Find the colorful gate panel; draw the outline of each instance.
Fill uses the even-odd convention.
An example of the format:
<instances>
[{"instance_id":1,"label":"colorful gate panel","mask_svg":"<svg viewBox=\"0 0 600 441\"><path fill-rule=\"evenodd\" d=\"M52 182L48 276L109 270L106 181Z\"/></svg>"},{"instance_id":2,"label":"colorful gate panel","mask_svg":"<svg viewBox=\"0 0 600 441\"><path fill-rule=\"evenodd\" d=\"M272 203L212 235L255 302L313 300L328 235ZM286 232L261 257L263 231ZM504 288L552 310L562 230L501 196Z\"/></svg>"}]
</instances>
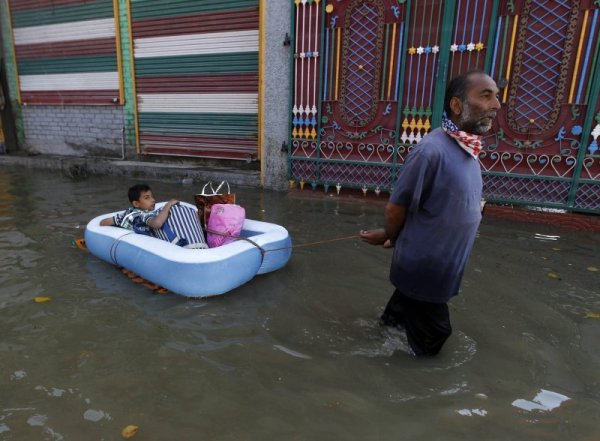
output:
<instances>
[{"instance_id":1,"label":"colorful gate panel","mask_svg":"<svg viewBox=\"0 0 600 441\"><path fill-rule=\"evenodd\" d=\"M27 104L116 104L121 101L116 38L115 13L112 0L9 0L21 102Z\"/></svg>"},{"instance_id":2,"label":"colorful gate panel","mask_svg":"<svg viewBox=\"0 0 600 441\"><path fill-rule=\"evenodd\" d=\"M493 0L425 1L347 0L294 0L293 100L290 156L290 179L330 189L332 185L378 191L390 189L408 153L441 119L445 86L450 78L471 70L487 71L499 84L502 107L493 130L485 139L485 147L480 156L484 182L484 194L488 200L587 211L600 211L598 136L600 132L600 112L589 103L597 101L600 91L599 53L600 5L590 0L566 0L548 1L518 0L507 2ZM321 91L315 104L312 92Z\"/></svg>"},{"instance_id":3,"label":"colorful gate panel","mask_svg":"<svg viewBox=\"0 0 600 441\"><path fill-rule=\"evenodd\" d=\"M443 21L443 2L439 0L413 4L409 13L407 46L405 51L407 59L405 67L404 88L401 109L401 122L400 141L402 146L412 146L420 141L432 128L432 119L435 95L435 81L439 68L441 45L441 32ZM407 147L406 152L410 151L410 147Z\"/></svg>"},{"instance_id":4,"label":"colorful gate panel","mask_svg":"<svg viewBox=\"0 0 600 441\"><path fill-rule=\"evenodd\" d=\"M402 51L404 34L404 9L395 2L367 1L354 0L347 2L294 1L295 17L294 75L292 121L292 173L295 178L307 182L321 182L327 185L355 185L369 181L373 187L388 182L391 178L391 168L397 157L395 149L398 108L397 96L400 88L400 67L403 57ZM302 105L303 98L312 99L311 91L318 91L308 108ZM311 73L309 77L302 76L305 68ZM310 57L306 56L306 48L310 48ZM307 29L313 34L307 37Z\"/></svg>"},{"instance_id":5,"label":"colorful gate panel","mask_svg":"<svg viewBox=\"0 0 600 441\"><path fill-rule=\"evenodd\" d=\"M448 78L453 78L461 73L473 70L485 70L486 57L493 52L494 45L490 44L489 35L494 9L494 2L490 0L482 1L459 1L456 6L453 23L452 38L450 46L449 70Z\"/></svg>"},{"instance_id":6,"label":"colorful gate panel","mask_svg":"<svg viewBox=\"0 0 600 441\"><path fill-rule=\"evenodd\" d=\"M584 127L592 115L593 107L587 107L593 82L593 66L597 62L598 48L598 22L600 10L587 2L562 0L554 1L541 1L526 0L505 5L498 15L490 71L501 86L502 109L498 117L494 132L486 138L486 146L479 157L484 173L484 191L488 199L506 202L535 203L552 207L572 206L586 210L600 209L600 188L596 185L588 186L589 196L582 195L575 202L579 178L593 169L594 160L585 160Z\"/></svg>"},{"instance_id":7,"label":"colorful gate panel","mask_svg":"<svg viewBox=\"0 0 600 441\"><path fill-rule=\"evenodd\" d=\"M167 0L132 1L131 5L140 146L143 154L252 160L258 157L258 53L259 33L258 0L223 1Z\"/></svg>"}]
</instances>

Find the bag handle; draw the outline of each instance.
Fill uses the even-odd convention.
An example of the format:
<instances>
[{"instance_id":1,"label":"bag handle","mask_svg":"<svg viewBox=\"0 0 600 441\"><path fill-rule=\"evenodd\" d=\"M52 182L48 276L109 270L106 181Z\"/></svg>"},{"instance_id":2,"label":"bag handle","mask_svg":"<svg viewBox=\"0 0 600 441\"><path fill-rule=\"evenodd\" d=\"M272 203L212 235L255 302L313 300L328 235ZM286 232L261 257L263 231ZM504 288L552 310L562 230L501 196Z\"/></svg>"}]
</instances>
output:
<instances>
[{"instance_id":1,"label":"bag handle","mask_svg":"<svg viewBox=\"0 0 600 441\"><path fill-rule=\"evenodd\" d=\"M230 187L228 183L229 182L224 180L216 187L218 188L214 189L212 181L207 182L203 187L202 190L201 195L204 196L210 196L217 195L220 190L223 186L223 185L227 185L227 194L230 194ZM211 192L210 194L206 194L206 187L208 186Z\"/></svg>"},{"instance_id":2,"label":"bag handle","mask_svg":"<svg viewBox=\"0 0 600 441\"><path fill-rule=\"evenodd\" d=\"M203 196L206 196L206 187L210 185L211 190L212 188L212 181L208 182L204 185L200 194ZM213 189L213 193L214 195L214 191Z\"/></svg>"},{"instance_id":3,"label":"bag handle","mask_svg":"<svg viewBox=\"0 0 600 441\"><path fill-rule=\"evenodd\" d=\"M223 186L225 183L227 186L227 194L230 194L230 187L228 183L228 181L223 180L219 185L215 191L215 194L218 194L219 191Z\"/></svg>"}]
</instances>

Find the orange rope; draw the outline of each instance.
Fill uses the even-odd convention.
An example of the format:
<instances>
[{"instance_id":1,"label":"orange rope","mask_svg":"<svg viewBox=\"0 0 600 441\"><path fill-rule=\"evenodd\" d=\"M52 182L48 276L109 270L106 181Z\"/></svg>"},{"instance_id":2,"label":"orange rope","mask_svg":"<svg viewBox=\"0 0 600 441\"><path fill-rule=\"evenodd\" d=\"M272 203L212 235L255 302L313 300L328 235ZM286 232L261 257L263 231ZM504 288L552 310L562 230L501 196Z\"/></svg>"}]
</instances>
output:
<instances>
[{"instance_id":1,"label":"orange rope","mask_svg":"<svg viewBox=\"0 0 600 441\"><path fill-rule=\"evenodd\" d=\"M347 236L336 238L324 240L308 243L303 244L293 245L290 247L285 247L273 249L270 249L266 250L267 252L281 249L290 248L297 248L310 246L323 244L328 243L345 240L357 238L359 238L359 235L350 235L352 236Z\"/></svg>"},{"instance_id":2,"label":"orange rope","mask_svg":"<svg viewBox=\"0 0 600 441\"><path fill-rule=\"evenodd\" d=\"M228 233L207 229L205 230L208 232L214 234L232 238L236 240L243 240L247 241L251 243L261 250L261 253L286 249L297 248L317 245L350 239L359 238L359 235L354 235L341 237L313 242L308 243L276 248L268 249L264 249L249 239L244 237L238 236L234 236Z\"/></svg>"}]
</instances>

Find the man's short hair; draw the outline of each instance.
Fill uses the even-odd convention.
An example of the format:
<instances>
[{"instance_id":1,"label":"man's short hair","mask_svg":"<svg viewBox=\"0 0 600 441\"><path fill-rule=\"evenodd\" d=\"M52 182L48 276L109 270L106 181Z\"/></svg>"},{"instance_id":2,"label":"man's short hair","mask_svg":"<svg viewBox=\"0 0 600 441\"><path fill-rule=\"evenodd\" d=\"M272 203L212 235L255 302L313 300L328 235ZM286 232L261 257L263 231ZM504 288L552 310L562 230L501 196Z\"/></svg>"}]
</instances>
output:
<instances>
[{"instance_id":1,"label":"man's short hair","mask_svg":"<svg viewBox=\"0 0 600 441\"><path fill-rule=\"evenodd\" d=\"M129 202L138 201L141 196L142 193L145 192L151 191L151 188L146 184L137 184L129 188L128 193Z\"/></svg>"},{"instance_id":2,"label":"man's short hair","mask_svg":"<svg viewBox=\"0 0 600 441\"><path fill-rule=\"evenodd\" d=\"M470 83L470 77L474 75L479 74L487 75L486 73L480 70L472 70L456 77L451 80L448 84L445 92L444 103L444 110L449 117L451 113L450 102L453 97L458 97L463 103L466 98L466 93Z\"/></svg>"}]
</instances>

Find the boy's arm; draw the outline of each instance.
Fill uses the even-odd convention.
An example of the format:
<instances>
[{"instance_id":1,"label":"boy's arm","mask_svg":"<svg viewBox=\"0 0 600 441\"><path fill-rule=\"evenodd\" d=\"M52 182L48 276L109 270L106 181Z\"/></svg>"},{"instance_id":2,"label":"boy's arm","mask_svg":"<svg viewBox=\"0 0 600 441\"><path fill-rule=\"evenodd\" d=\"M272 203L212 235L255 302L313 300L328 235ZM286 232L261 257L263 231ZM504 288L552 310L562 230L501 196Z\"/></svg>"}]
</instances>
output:
<instances>
[{"instance_id":1,"label":"boy's arm","mask_svg":"<svg viewBox=\"0 0 600 441\"><path fill-rule=\"evenodd\" d=\"M167 220L170 210L173 205L179 204L179 201L175 199L172 199L166 203L163 207L158 215L148 219L147 224L149 226L152 228L159 229L163 226L164 222Z\"/></svg>"},{"instance_id":2,"label":"boy's arm","mask_svg":"<svg viewBox=\"0 0 600 441\"><path fill-rule=\"evenodd\" d=\"M115 225L113 216L108 218L102 219L100 223L101 226L113 226Z\"/></svg>"}]
</instances>

